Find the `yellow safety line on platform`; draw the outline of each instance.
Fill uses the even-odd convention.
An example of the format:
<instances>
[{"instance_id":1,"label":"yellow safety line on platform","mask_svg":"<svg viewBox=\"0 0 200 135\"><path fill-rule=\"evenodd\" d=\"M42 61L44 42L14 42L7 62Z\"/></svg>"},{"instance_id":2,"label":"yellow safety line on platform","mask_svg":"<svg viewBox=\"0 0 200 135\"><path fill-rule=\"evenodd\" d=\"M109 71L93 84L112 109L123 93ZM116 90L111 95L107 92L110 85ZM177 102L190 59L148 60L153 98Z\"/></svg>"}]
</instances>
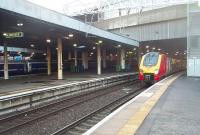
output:
<instances>
[{"instance_id":1,"label":"yellow safety line on platform","mask_svg":"<svg viewBox=\"0 0 200 135\"><path fill-rule=\"evenodd\" d=\"M176 75L178 76L175 76L170 79L155 92L155 94L150 97L138 110L135 114L131 117L130 118L124 126L119 130L118 135L134 135L142 123L153 107L161 96L166 90L171 83L177 78L181 75Z\"/></svg>"}]
</instances>

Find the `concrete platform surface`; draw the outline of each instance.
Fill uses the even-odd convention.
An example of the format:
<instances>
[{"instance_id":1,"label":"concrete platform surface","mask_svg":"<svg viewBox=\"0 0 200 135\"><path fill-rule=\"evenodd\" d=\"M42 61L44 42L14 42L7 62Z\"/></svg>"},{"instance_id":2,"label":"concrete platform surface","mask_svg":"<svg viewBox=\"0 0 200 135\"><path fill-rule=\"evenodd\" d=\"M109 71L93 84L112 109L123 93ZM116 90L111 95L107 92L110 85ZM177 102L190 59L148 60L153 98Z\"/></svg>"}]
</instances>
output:
<instances>
[{"instance_id":1,"label":"concrete platform surface","mask_svg":"<svg viewBox=\"0 0 200 135\"><path fill-rule=\"evenodd\" d=\"M143 133L147 133L147 135L149 131L145 132L147 127L150 132L152 126L147 123L146 127L139 128L143 121L144 121L153 108L157 103L159 99L167 89L171 84L173 81L183 74L184 73L179 73L166 78L157 83L153 85L137 96L119 108L101 121L96 125L86 132L84 135L132 135L137 133L138 134L143 135ZM171 121L170 119L166 118L165 120ZM164 129L160 130L160 129L157 130L163 131ZM153 132L152 134L156 133L157 132ZM158 128L160 127L156 127L154 128ZM137 131L139 129L139 133Z\"/></svg>"},{"instance_id":2,"label":"concrete platform surface","mask_svg":"<svg viewBox=\"0 0 200 135\"><path fill-rule=\"evenodd\" d=\"M200 78L185 77L187 75L183 75L169 86L169 87L147 117L137 132L136 135L199 135L200 133L200 106L199 108L200 102Z\"/></svg>"},{"instance_id":3,"label":"concrete platform surface","mask_svg":"<svg viewBox=\"0 0 200 135\"><path fill-rule=\"evenodd\" d=\"M92 79L101 78L118 75L127 74L131 72L117 72L103 73L102 75L98 75L94 72L75 73L71 73L67 72L69 73L64 73L64 79L62 80L57 80L57 74L55 73L49 76L45 74L31 75L24 75L16 77L13 77L8 80L6 80L0 79L0 96L2 96L17 93L21 92L28 91L40 88L45 88L47 87L60 85L64 84L68 84L77 82L90 80ZM131 73L133 73L132 71Z\"/></svg>"}]
</instances>

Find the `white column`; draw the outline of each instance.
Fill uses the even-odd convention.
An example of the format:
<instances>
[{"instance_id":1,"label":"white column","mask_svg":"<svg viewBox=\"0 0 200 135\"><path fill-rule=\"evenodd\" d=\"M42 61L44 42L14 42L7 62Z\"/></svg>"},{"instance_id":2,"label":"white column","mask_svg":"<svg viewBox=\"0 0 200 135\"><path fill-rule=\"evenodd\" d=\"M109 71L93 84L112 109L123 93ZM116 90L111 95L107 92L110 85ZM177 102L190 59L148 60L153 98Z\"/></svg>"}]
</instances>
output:
<instances>
[{"instance_id":1,"label":"white column","mask_svg":"<svg viewBox=\"0 0 200 135\"><path fill-rule=\"evenodd\" d=\"M77 50L75 48L74 53L74 65L77 66Z\"/></svg>"},{"instance_id":2,"label":"white column","mask_svg":"<svg viewBox=\"0 0 200 135\"><path fill-rule=\"evenodd\" d=\"M87 52L82 52L82 64L84 68L85 69L83 70L88 69L88 63Z\"/></svg>"},{"instance_id":3,"label":"white column","mask_svg":"<svg viewBox=\"0 0 200 135\"><path fill-rule=\"evenodd\" d=\"M103 50L103 67L105 70L106 66L106 50Z\"/></svg>"},{"instance_id":4,"label":"white column","mask_svg":"<svg viewBox=\"0 0 200 135\"><path fill-rule=\"evenodd\" d=\"M126 69L125 68L125 49L121 49L120 60L120 62L122 70Z\"/></svg>"},{"instance_id":5,"label":"white column","mask_svg":"<svg viewBox=\"0 0 200 135\"><path fill-rule=\"evenodd\" d=\"M100 45L97 45L97 74L100 75L101 75L101 50Z\"/></svg>"},{"instance_id":6,"label":"white column","mask_svg":"<svg viewBox=\"0 0 200 135\"><path fill-rule=\"evenodd\" d=\"M86 59L85 64L85 69L88 69L88 52L85 52L85 61Z\"/></svg>"},{"instance_id":7,"label":"white column","mask_svg":"<svg viewBox=\"0 0 200 135\"><path fill-rule=\"evenodd\" d=\"M120 54L121 54L119 49L117 49L117 64L120 64Z\"/></svg>"},{"instance_id":8,"label":"white column","mask_svg":"<svg viewBox=\"0 0 200 135\"><path fill-rule=\"evenodd\" d=\"M4 78L5 80L9 79L8 70L8 58L7 47L7 43L8 42L4 41Z\"/></svg>"},{"instance_id":9,"label":"white column","mask_svg":"<svg viewBox=\"0 0 200 135\"><path fill-rule=\"evenodd\" d=\"M63 73L62 60L62 39L59 37L58 36L57 43L57 55L58 61L57 59L58 63L57 62L58 65L58 79L63 79Z\"/></svg>"},{"instance_id":10,"label":"white column","mask_svg":"<svg viewBox=\"0 0 200 135\"><path fill-rule=\"evenodd\" d=\"M71 58L71 52L68 52L68 60L71 60L72 56Z\"/></svg>"},{"instance_id":11,"label":"white column","mask_svg":"<svg viewBox=\"0 0 200 135\"><path fill-rule=\"evenodd\" d=\"M47 74L50 75L51 75L51 49L49 45L47 45L47 67L48 69Z\"/></svg>"}]
</instances>

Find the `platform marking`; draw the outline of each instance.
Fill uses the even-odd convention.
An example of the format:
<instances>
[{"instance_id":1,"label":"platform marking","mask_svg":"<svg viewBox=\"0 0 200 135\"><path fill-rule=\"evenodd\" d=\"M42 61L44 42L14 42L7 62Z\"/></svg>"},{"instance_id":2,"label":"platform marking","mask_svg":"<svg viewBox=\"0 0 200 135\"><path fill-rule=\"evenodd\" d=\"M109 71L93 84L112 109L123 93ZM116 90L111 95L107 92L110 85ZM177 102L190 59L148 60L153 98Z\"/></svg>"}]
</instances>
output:
<instances>
[{"instance_id":1,"label":"platform marking","mask_svg":"<svg viewBox=\"0 0 200 135\"><path fill-rule=\"evenodd\" d=\"M140 126L151 110L157 102L162 95L167 89L170 84L177 78L181 75L178 75L173 77L164 84L166 85L163 85L155 92L153 96L148 99L139 109L126 123L123 127L119 130L118 135L133 135L135 134L137 130Z\"/></svg>"},{"instance_id":2,"label":"platform marking","mask_svg":"<svg viewBox=\"0 0 200 135\"><path fill-rule=\"evenodd\" d=\"M88 131L83 134L84 135L89 135L93 133L96 129L100 127L109 120L115 115L126 107L130 104L132 103L140 97L142 96L150 90L158 83L159 83L158 81L156 84L155 82L155 84L151 86L140 94L138 95L134 98L120 107L109 115L99 122L94 126L88 130ZM165 78L166 79L161 80L160 83L162 82L163 82L168 79L172 77L174 75L171 75ZM152 105L155 103L152 101L148 101L150 102L146 105ZM132 124L130 128L129 126L129 130L131 128L133 128ZM132 133L129 134L133 135L133 131ZM122 134L125 135L129 135L127 134ZM125 128L127 128L126 126ZM129 131L130 133L130 130Z\"/></svg>"}]
</instances>

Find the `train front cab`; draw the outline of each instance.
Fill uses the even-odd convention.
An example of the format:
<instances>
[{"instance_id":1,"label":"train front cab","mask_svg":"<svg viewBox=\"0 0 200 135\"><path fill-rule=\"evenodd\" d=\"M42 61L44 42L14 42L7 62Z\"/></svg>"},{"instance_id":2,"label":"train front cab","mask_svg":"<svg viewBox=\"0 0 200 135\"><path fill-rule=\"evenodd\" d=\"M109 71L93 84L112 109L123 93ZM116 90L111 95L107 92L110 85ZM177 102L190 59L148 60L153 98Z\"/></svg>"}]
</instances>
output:
<instances>
[{"instance_id":1,"label":"train front cab","mask_svg":"<svg viewBox=\"0 0 200 135\"><path fill-rule=\"evenodd\" d=\"M160 78L164 77L166 73L166 67L167 69L166 65L167 59L165 55L164 54L160 54L155 52L151 52L149 53L148 53L142 57L139 69L139 78L138 76L139 80L140 80L148 84L151 84L155 82L160 80Z\"/></svg>"}]
</instances>

